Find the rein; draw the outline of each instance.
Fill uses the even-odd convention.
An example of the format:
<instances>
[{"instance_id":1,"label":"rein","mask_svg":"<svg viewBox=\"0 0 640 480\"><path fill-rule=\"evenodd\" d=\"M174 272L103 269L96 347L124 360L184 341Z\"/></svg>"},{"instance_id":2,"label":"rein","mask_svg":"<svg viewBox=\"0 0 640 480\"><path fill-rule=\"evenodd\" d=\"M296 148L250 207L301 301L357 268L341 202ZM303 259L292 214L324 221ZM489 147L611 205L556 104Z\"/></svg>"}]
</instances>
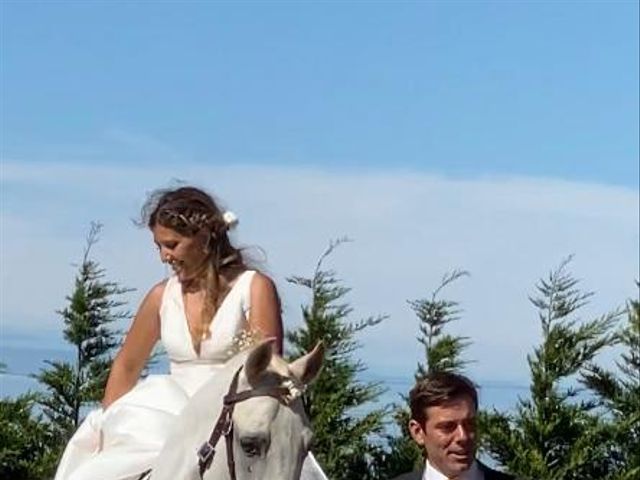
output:
<instances>
[{"instance_id":1,"label":"rein","mask_svg":"<svg viewBox=\"0 0 640 480\"><path fill-rule=\"evenodd\" d=\"M200 478L203 479L204 474L210 467L216 452L215 447L219 441L221 436L225 437L226 450L227 454L227 465L231 479L236 480L234 455L233 454L233 432L234 432L232 415L234 410L235 404L246 400L252 398L264 396L270 396L281 402L291 391L285 387L266 387L247 390L238 393L237 389L240 373L243 367L240 367L234 375L227 394L223 398L223 408L213 429L207 441L204 442L197 451L199 472Z\"/></svg>"}]
</instances>

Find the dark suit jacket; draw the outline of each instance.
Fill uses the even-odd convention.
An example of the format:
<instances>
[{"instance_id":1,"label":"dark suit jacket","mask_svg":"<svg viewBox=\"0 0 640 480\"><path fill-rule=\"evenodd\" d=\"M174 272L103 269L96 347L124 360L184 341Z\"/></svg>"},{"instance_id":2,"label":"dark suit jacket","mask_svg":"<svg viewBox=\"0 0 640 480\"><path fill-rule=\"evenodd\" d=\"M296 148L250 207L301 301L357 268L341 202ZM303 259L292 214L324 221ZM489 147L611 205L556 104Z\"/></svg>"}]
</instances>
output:
<instances>
[{"instance_id":1,"label":"dark suit jacket","mask_svg":"<svg viewBox=\"0 0 640 480\"><path fill-rule=\"evenodd\" d=\"M478 466L480 470L484 473L485 480L517 480L513 476L506 474L493 470L481 463L482 462L477 461ZM423 470L404 474L393 479L394 480L422 480Z\"/></svg>"}]
</instances>

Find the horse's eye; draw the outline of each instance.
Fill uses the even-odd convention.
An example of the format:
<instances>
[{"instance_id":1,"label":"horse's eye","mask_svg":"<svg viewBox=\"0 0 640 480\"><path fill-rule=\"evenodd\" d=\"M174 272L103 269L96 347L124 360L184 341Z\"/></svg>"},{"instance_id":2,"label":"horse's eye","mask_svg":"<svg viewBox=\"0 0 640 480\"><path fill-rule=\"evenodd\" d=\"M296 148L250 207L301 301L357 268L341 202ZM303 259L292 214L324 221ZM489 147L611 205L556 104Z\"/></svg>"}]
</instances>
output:
<instances>
[{"instance_id":1,"label":"horse's eye","mask_svg":"<svg viewBox=\"0 0 640 480\"><path fill-rule=\"evenodd\" d=\"M262 454L264 445L266 444L265 440L257 437L249 437L245 438L240 438L240 444L242 449L247 456L252 457L259 456Z\"/></svg>"}]
</instances>

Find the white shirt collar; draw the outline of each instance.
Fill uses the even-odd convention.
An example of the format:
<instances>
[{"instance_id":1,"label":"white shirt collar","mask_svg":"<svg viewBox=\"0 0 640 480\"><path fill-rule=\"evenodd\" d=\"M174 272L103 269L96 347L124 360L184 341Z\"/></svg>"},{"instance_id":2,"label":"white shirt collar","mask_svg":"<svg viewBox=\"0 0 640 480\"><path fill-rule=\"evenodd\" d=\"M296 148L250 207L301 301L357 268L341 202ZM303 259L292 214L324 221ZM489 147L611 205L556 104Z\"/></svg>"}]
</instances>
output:
<instances>
[{"instance_id":1,"label":"white shirt collar","mask_svg":"<svg viewBox=\"0 0 640 480\"><path fill-rule=\"evenodd\" d=\"M422 480L448 480L448 477L447 477L439 471L427 460L425 469L423 475ZM460 480L484 480L484 475L480 470L475 459L471 466L460 478Z\"/></svg>"}]
</instances>

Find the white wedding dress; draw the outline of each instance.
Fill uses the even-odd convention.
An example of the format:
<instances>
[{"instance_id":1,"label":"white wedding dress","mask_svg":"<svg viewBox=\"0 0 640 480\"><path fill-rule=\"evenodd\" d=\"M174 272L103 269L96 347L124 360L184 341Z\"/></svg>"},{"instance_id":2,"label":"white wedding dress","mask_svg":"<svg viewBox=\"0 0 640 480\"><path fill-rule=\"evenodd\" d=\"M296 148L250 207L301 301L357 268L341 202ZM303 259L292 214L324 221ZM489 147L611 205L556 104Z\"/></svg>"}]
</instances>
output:
<instances>
[{"instance_id":1,"label":"white wedding dress","mask_svg":"<svg viewBox=\"0 0 640 480\"><path fill-rule=\"evenodd\" d=\"M233 354L233 341L243 329L250 310L250 287L255 271L245 271L237 280L223 301L210 326L210 337L202 342L199 355L194 349L184 309L181 285L175 276L170 277L165 286L160 310L161 332L161 341L170 360L170 375L150 375L103 411L99 409L91 412L78 429L68 444L58 467L55 480L126 480L138 478L142 472L150 468L171 430L175 419L188 402L190 398ZM301 480L327 479L310 453L305 460Z\"/></svg>"}]
</instances>

